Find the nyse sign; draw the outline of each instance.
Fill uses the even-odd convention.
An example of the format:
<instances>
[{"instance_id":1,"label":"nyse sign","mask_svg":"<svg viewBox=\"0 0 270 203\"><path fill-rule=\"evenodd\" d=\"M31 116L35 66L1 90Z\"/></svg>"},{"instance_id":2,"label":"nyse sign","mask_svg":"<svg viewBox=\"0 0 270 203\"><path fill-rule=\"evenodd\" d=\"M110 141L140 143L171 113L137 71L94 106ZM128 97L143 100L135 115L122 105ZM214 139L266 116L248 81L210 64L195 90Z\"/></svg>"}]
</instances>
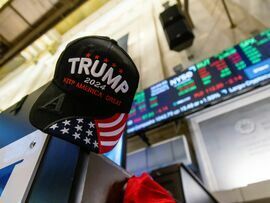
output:
<instances>
[{"instance_id":1,"label":"nyse sign","mask_svg":"<svg viewBox=\"0 0 270 203\"><path fill-rule=\"evenodd\" d=\"M47 142L47 135L37 130L10 144L0 149L0 203L14 203L25 202L26 198L34 177Z\"/></svg>"}]
</instances>

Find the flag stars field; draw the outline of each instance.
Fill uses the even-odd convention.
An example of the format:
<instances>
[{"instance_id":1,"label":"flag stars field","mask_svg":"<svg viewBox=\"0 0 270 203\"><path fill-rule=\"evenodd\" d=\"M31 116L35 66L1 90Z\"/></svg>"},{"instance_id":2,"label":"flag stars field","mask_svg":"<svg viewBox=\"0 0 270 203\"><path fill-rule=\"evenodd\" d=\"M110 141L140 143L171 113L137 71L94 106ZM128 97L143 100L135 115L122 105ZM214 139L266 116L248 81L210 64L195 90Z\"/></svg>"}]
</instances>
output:
<instances>
[{"instance_id":1,"label":"flag stars field","mask_svg":"<svg viewBox=\"0 0 270 203\"><path fill-rule=\"evenodd\" d=\"M75 127L77 131L82 131L82 126L78 125L76 126Z\"/></svg>"},{"instance_id":2,"label":"flag stars field","mask_svg":"<svg viewBox=\"0 0 270 203\"><path fill-rule=\"evenodd\" d=\"M70 120L67 120L63 121L64 126L69 125L70 125Z\"/></svg>"},{"instance_id":3,"label":"flag stars field","mask_svg":"<svg viewBox=\"0 0 270 203\"><path fill-rule=\"evenodd\" d=\"M83 119L82 118L80 119L75 119L79 122L77 123L83 123Z\"/></svg>"},{"instance_id":4,"label":"flag stars field","mask_svg":"<svg viewBox=\"0 0 270 203\"><path fill-rule=\"evenodd\" d=\"M76 132L72 135L76 141L76 139L80 139L80 134Z\"/></svg>"},{"instance_id":5,"label":"flag stars field","mask_svg":"<svg viewBox=\"0 0 270 203\"><path fill-rule=\"evenodd\" d=\"M90 121L89 126L90 128L94 128L95 126L95 124L91 122Z\"/></svg>"},{"instance_id":6,"label":"flag stars field","mask_svg":"<svg viewBox=\"0 0 270 203\"><path fill-rule=\"evenodd\" d=\"M61 133L64 134L68 134L69 132L69 128L65 128L65 127L59 131L63 132Z\"/></svg>"},{"instance_id":7,"label":"flag stars field","mask_svg":"<svg viewBox=\"0 0 270 203\"><path fill-rule=\"evenodd\" d=\"M57 123L53 125L49 128L55 130L57 127L58 129L58 127Z\"/></svg>"},{"instance_id":8,"label":"flag stars field","mask_svg":"<svg viewBox=\"0 0 270 203\"><path fill-rule=\"evenodd\" d=\"M94 148L98 148L98 142L96 140L93 142Z\"/></svg>"},{"instance_id":9,"label":"flag stars field","mask_svg":"<svg viewBox=\"0 0 270 203\"><path fill-rule=\"evenodd\" d=\"M93 136L93 131L90 131L89 128L86 132L88 136Z\"/></svg>"},{"instance_id":10,"label":"flag stars field","mask_svg":"<svg viewBox=\"0 0 270 203\"><path fill-rule=\"evenodd\" d=\"M90 144L90 138L85 137L84 142L85 140L85 144Z\"/></svg>"}]
</instances>

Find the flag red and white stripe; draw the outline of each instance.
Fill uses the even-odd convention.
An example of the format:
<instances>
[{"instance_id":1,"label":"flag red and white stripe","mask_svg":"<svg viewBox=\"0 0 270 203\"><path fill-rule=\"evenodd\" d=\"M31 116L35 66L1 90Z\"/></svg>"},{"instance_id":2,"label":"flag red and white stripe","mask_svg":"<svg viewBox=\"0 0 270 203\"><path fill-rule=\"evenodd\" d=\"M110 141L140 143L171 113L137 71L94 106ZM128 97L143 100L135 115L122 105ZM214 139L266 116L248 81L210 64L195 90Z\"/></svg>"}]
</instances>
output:
<instances>
[{"instance_id":1,"label":"flag red and white stripe","mask_svg":"<svg viewBox=\"0 0 270 203\"><path fill-rule=\"evenodd\" d=\"M98 136L99 148L99 153L105 153L113 149L115 145L116 145L123 134L125 129L127 118L128 120L128 114L124 113L118 113L113 116L113 117L106 119L99 120L95 120L96 128Z\"/></svg>"}]
</instances>

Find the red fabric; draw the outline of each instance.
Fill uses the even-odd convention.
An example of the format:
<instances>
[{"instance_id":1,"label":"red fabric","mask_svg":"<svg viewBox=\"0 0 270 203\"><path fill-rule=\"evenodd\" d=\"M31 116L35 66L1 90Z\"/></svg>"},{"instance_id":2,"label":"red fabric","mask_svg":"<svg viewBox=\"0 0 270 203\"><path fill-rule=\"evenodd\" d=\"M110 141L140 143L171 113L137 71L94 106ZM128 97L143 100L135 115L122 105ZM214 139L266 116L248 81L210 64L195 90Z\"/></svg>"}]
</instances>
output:
<instances>
[{"instance_id":1,"label":"red fabric","mask_svg":"<svg viewBox=\"0 0 270 203\"><path fill-rule=\"evenodd\" d=\"M124 203L176 203L176 202L168 192L151 178L148 174L144 173L139 177L132 177L128 180L127 185L124 196Z\"/></svg>"}]
</instances>

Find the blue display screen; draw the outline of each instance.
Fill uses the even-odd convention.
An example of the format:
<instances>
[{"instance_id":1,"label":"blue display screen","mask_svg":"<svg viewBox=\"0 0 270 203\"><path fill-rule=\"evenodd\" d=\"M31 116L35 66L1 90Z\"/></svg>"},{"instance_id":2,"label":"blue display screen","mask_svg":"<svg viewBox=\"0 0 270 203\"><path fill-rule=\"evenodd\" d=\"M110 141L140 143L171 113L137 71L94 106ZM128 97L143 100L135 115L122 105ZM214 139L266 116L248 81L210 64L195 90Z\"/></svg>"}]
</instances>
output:
<instances>
[{"instance_id":1,"label":"blue display screen","mask_svg":"<svg viewBox=\"0 0 270 203\"><path fill-rule=\"evenodd\" d=\"M120 166L122 165L123 153L123 148L124 142L123 144L124 134L120 139L117 144L113 149L113 150L109 152L104 154L107 157L118 165Z\"/></svg>"},{"instance_id":2,"label":"blue display screen","mask_svg":"<svg viewBox=\"0 0 270 203\"><path fill-rule=\"evenodd\" d=\"M8 166L1 169L0 170L0 198L2 194L2 192L3 192L6 185L14 168L17 164L21 163L24 160L19 160L21 161L18 161Z\"/></svg>"},{"instance_id":3,"label":"blue display screen","mask_svg":"<svg viewBox=\"0 0 270 203\"><path fill-rule=\"evenodd\" d=\"M136 94L132 106L127 124L127 134L131 135L143 131L160 123L184 116L205 107L230 98L238 94L256 87L260 85L265 84L270 81L270 30L267 30L252 38L248 39L218 54L204 60L190 67L185 71L180 74L173 76L154 85Z\"/></svg>"}]
</instances>

